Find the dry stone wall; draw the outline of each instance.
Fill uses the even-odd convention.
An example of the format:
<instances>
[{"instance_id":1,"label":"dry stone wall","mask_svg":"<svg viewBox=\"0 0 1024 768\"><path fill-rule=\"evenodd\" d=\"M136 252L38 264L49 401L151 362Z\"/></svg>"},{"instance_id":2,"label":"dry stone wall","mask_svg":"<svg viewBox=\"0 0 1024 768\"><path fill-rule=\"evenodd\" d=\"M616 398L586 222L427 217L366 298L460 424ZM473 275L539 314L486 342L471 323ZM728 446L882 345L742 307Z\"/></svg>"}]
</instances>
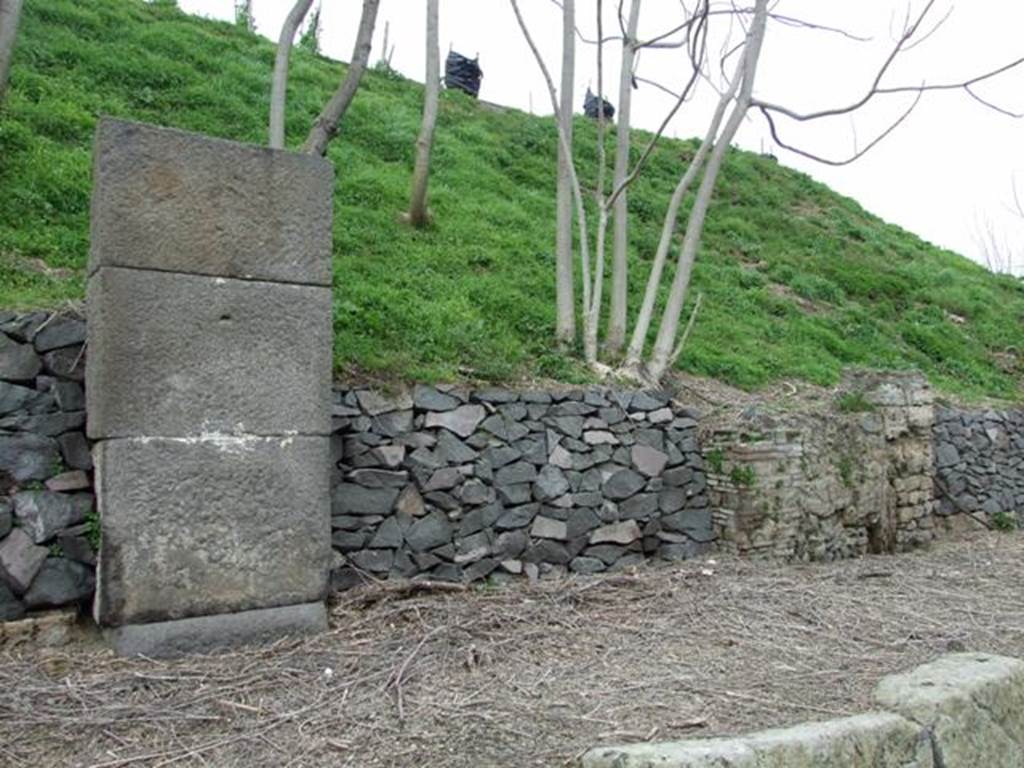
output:
<instances>
[{"instance_id":1,"label":"dry stone wall","mask_svg":"<svg viewBox=\"0 0 1024 768\"><path fill-rule=\"evenodd\" d=\"M934 431L934 463L936 492L939 499L938 514L945 520L967 513L983 519L990 525L1005 527L1015 524L1024 526L1024 410L970 410L941 407L937 409Z\"/></svg>"},{"instance_id":2,"label":"dry stone wall","mask_svg":"<svg viewBox=\"0 0 1024 768\"><path fill-rule=\"evenodd\" d=\"M27 610L49 608L91 599L95 586L95 545L97 529L92 490L92 458L84 432L86 418L83 386L85 325L79 318L40 312L21 314L0 311L0 622L21 618Z\"/></svg>"},{"instance_id":3,"label":"dry stone wall","mask_svg":"<svg viewBox=\"0 0 1024 768\"><path fill-rule=\"evenodd\" d=\"M335 476L332 512L332 537L337 559L333 579L336 588L358 583L364 576L423 576L448 581L471 581L495 574L591 573L620 568L652 557L676 560L706 551L714 538L694 412L673 406L665 393L595 389L557 392L518 392L506 389L466 391L455 388L418 386L412 393L390 398L368 390L336 392L333 412Z\"/></svg>"}]
</instances>

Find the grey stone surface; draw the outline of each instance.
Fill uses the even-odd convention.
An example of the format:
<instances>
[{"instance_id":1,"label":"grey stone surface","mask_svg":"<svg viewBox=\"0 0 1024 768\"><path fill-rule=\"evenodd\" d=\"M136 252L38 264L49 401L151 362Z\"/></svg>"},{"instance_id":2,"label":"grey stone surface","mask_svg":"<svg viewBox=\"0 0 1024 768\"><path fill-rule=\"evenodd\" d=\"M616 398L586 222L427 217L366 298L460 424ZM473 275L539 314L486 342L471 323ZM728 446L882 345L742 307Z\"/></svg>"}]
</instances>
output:
<instances>
[{"instance_id":1,"label":"grey stone surface","mask_svg":"<svg viewBox=\"0 0 1024 768\"><path fill-rule=\"evenodd\" d=\"M399 514L414 518L419 517L426 513L426 509L421 495L414 485L407 485L400 493L395 501L394 506L395 511Z\"/></svg>"},{"instance_id":2,"label":"grey stone surface","mask_svg":"<svg viewBox=\"0 0 1024 768\"><path fill-rule=\"evenodd\" d=\"M936 754L940 756L939 768L971 768L978 766L1005 768L1024 765L1024 664L1021 660L981 653L961 653L948 655L910 671L884 678L876 687L875 700L880 706L898 713L930 731Z\"/></svg>"},{"instance_id":3,"label":"grey stone surface","mask_svg":"<svg viewBox=\"0 0 1024 768\"><path fill-rule=\"evenodd\" d=\"M405 535L406 542L414 551L421 552L429 550L450 542L453 534L453 529L446 515L439 511L434 511L416 521Z\"/></svg>"},{"instance_id":4,"label":"grey stone surface","mask_svg":"<svg viewBox=\"0 0 1024 768\"><path fill-rule=\"evenodd\" d=\"M83 344L86 339L86 324L80 319L69 316L64 317L56 317L48 322L38 331L33 340L34 348L40 352L47 352L55 349Z\"/></svg>"},{"instance_id":5,"label":"grey stone surface","mask_svg":"<svg viewBox=\"0 0 1024 768\"><path fill-rule=\"evenodd\" d=\"M75 412L59 412L38 414L22 413L9 415L0 419L0 431L8 432L13 431L23 431L49 437L55 437L67 432L84 428L86 421L86 415L84 411Z\"/></svg>"},{"instance_id":6,"label":"grey stone surface","mask_svg":"<svg viewBox=\"0 0 1024 768\"><path fill-rule=\"evenodd\" d=\"M84 434L76 431L62 434L57 438L60 454L68 468L90 471L93 469L93 463L90 446Z\"/></svg>"},{"instance_id":7,"label":"grey stone surface","mask_svg":"<svg viewBox=\"0 0 1024 768\"><path fill-rule=\"evenodd\" d=\"M534 497L539 501L548 501L561 496L569 490L569 483L563 471L558 467L551 465L545 465L539 472L534 483Z\"/></svg>"},{"instance_id":8,"label":"grey stone surface","mask_svg":"<svg viewBox=\"0 0 1024 768\"><path fill-rule=\"evenodd\" d=\"M332 493L331 514L336 515L386 515L391 512L400 494L399 490L395 488L367 488L361 485L349 483L344 483L335 487Z\"/></svg>"},{"instance_id":9,"label":"grey stone surface","mask_svg":"<svg viewBox=\"0 0 1024 768\"><path fill-rule=\"evenodd\" d=\"M26 609L23 603L19 600L2 580L0 580L0 622L17 620L23 617Z\"/></svg>"},{"instance_id":10,"label":"grey stone surface","mask_svg":"<svg viewBox=\"0 0 1024 768\"><path fill-rule=\"evenodd\" d=\"M640 527L634 519L601 527L595 530L590 534L589 543L593 545L607 543L625 545L641 538L642 534Z\"/></svg>"},{"instance_id":11,"label":"grey stone surface","mask_svg":"<svg viewBox=\"0 0 1024 768\"><path fill-rule=\"evenodd\" d=\"M103 523L96 615L102 626L143 623L317 601L325 595L330 553L328 439L321 437L258 438L250 437L205 440L153 438L107 440L98 445L97 485Z\"/></svg>"},{"instance_id":12,"label":"grey stone surface","mask_svg":"<svg viewBox=\"0 0 1024 768\"><path fill-rule=\"evenodd\" d=\"M42 369L42 361L33 348L31 344L20 344L14 341L4 334L0 333L0 379L17 382L31 381Z\"/></svg>"},{"instance_id":13,"label":"grey stone surface","mask_svg":"<svg viewBox=\"0 0 1024 768\"><path fill-rule=\"evenodd\" d=\"M641 445L634 445L631 450L631 460L633 464L639 472L648 477L655 477L661 474L668 462L668 458L667 454L649 446Z\"/></svg>"},{"instance_id":14,"label":"grey stone surface","mask_svg":"<svg viewBox=\"0 0 1024 768\"><path fill-rule=\"evenodd\" d=\"M741 737L640 744L621 747L598 747L587 752L582 759L582 768L732 768L945 768L933 760L931 746L923 730L895 714L879 712L822 722L807 723L788 728L768 730ZM979 762L975 766L995 764Z\"/></svg>"},{"instance_id":15,"label":"grey stone surface","mask_svg":"<svg viewBox=\"0 0 1024 768\"><path fill-rule=\"evenodd\" d=\"M89 314L88 433L93 438L156 435L171 437L208 434L325 435L330 433L330 380L332 365L331 295L328 288L278 284L112 268L104 268L90 277L88 289Z\"/></svg>"},{"instance_id":16,"label":"grey stone surface","mask_svg":"<svg viewBox=\"0 0 1024 768\"><path fill-rule=\"evenodd\" d=\"M352 482L367 488L404 488L408 480L408 473L404 471L399 471L375 469L358 469L349 474L348 479Z\"/></svg>"},{"instance_id":17,"label":"grey stone surface","mask_svg":"<svg viewBox=\"0 0 1024 768\"><path fill-rule=\"evenodd\" d=\"M106 630L105 635L117 653L123 656L141 655L150 658L163 658L215 651L243 644L271 642L285 636L308 634L327 631L326 609L323 602L319 602L275 607L162 622L127 625Z\"/></svg>"},{"instance_id":18,"label":"grey stone surface","mask_svg":"<svg viewBox=\"0 0 1024 768\"><path fill-rule=\"evenodd\" d=\"M27 407L37 396L37 392L32 388L4 381L0 381L0 415L5 415Z\"/></svg>"},{"instance_id":19,"label":"grey stone surface","mask_svg":"<svg viewBox=\"0 0 1024 768\"><path fill-rule=\"evenodd\" d=\"M540 510L540 504L526 504L506 510L497 520L494 526L500 530L519 528L529 525Z\"/></svg>"},{"instance_id":20,"label":"grey stone surface","mask_svg":"<svg viewBox=\"0 0 1024 768\"><path fill-rule=\"evenodd\" d=\"M424 427L429 428L441 427L448 430L464 438L470 437L487 415L482 405L462 405L451 411L440 413L428 413L425 418Z\"/></svg>"},{"instance_id":21,"label":"grey stone surface","mask_svg":"<svg viewBox=\"0 0 1024 768\"><path fill-rule=\"evenodd\" d=\"M529 463L520 461L501 468L495 474L495 481L496 485L501 486L532 482L536 480L538 476L535 466Z\"/></svg>"},{"instance_id":22,"label":"grey stone surface","mask_svg":"<svg viewBox=\"0 0 1024 768\"><path fill-rule=\"evenodd\" d=\"M535 538L544 539L550 539L564 541L567 539L567 527L566 522L539 515L534 519L530 529L530 535Z\"/></svg>"},{"instance_id":23,"label":"grey stone surface","mask_svg":"<svg viewBox=\"0 0 1024 768\"><path fill-rule=\"evenodd\" d=\"M102 117L98 127L94 149L92 227L89 274L106 265L227 277L330 286L331 262L333 172L330 163L320 157L222 140L192 133Z\"/></svg>"},{"instance_id":24,"label":"grey stone surface","mask_svg":"<svg viewBox=\"0 0 1024 768\"><path fill-rule=\"evenodd\" d=\"M611 474L603 484L603 491L607 497L613 500L619 500L627 498L640 491L644 486L646 482L642 476L632 470L622 469Z\"/></svg>"},{"instance_id":25,"label":"grey stone surface","mask_svg":"<svg viewBox=\"0 0 1024 768\"><path fill-rule=\"evenodd\" d=\"M14 528L0 543L0 576L16 594L20 595L27 591L49 553L47 548L35 544L29 536L19 528Z\"/></svg>"},{"instance_id":26,"label":"grey stone surface","mask_svg":"<svg viewBox=\"0 0 1024 768\"><path fill-rule=\"evenodd\" d=\"M45 481L45 486L47 490L55 493L66 492L70 492L91 489L91 481L84 471L80 470L71 470L52 477Z\"/></svg>"},{"instance_id":27,"label":"grey stone surface","mask_svg":"<svg viewBox=\"0 0 1024 768\"><path fill-rule=\"evenodd\" d=\"M95 576L93 568L79 562L62 557L47 557L38 573L23 598L25 605L31 609L60 607L67 604L84 600L92 595L95 588Z\"/></svg>"},{"instance_id":28,"label":"grey stone surface","mask_svg":"<svg viewBox=\"0 0 1024 768\"><path fill-rule=\"evenodd\" d=\"M367 545L373 549L389 548L394 549L401 547L404 540L403 533L400 525L395 517L389 517L383 521Z\"/></svg>"},{"instance_id":29,"label":"grey stone surface","mask_svg":"<svg viewBox=\"0 0 1024 768\"><path fill-rule=\"evenodd\" d=\"M15 516L26 533L30 535L36 544L41 544L53 538L60 531L85 519L72 504L69 496L48 491L23 491L16 494L13 499Z\"/></svg>"},{"instance_id":30,"label":"grey stone surface","mask_svg":"<svg viewBox=\"0 0 1024 768\"><path fill-rule=\"evenodd\" d=\"M84 380L86 369L86 356L82 345L60 348L43 354L44 370L57 377L79 382Z\"/></svg>"},{"instance_id":31,"label":"grey stone surface","mask_svg":"<svg viewBox=\"0 0 1024 768\"><path fill-rule=\"evenodd\" d=\"M406 393L399 393L393 396L387 396L371 390L361 390L355 393L357 401L361 409L370 416L376 416L395 411L407 410L413 406L413 399Z\"/></svg>"},{"instance_id":32,"label":"grey stone surface","mask_svg":"<svg viewBox=\"0 0 1024 768\"><path fill-rule=\"evenodd\" d=\"M0 539L6 536L11 531L13 523L13 514L11 502L5 499L0 499Z\"/></svg>"},{"instance_id":33,"label":"grey stone surface","mask_svg":"<svg viewBox=\"0 0 1024 768\"><path fill-rule=\"evenodd\" d=\"M421 410L442 412L453 410L461 404L461 400L449 394L441 392L434 387L422 385L418 385L414 388L413 399L414 405Z\"/></svg>"}]
</instances>

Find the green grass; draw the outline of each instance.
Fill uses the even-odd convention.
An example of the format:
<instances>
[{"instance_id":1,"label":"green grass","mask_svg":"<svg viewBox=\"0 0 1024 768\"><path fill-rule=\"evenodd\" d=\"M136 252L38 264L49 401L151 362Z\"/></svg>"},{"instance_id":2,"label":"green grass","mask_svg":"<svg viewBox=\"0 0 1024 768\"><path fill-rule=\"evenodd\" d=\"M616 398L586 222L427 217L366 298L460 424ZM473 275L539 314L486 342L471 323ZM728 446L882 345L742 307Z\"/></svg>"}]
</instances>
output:
<instances>
[{"instance_id":1,"label":"green grass","mask_svg":"<svg viewBox=\"0 0 1024 768\"><path fill-rule=\"evenodd\" d=\"M421 86L386 73L370 73L329 152L337 170L334 235L335 345L337 370L389 379L509 379L528 375L579 381L583 368L553 348L553 201L556 136L552 121L513 111L491 111L458 93L443 93L431 187L432 228L419 233L397 223L406 205L422 95ZM750 388L787 376L833 385L844 365L920 369L942 390L964 396L1020 397L1024 282L999 276L874 217L853 201L762 156L736 151L728 160L710 214L693 285L706 299L680 368ZM148 5L136 0L34 0L26 5L8 99L0 122L0 306L17 308L55 305L84 296L83 269L87 256L91 141L98 114L112 114L250 142L264 142L273 45L233 25L192 18L165 4ZM637 307L667 199L693 143L664 142L632 192L630 302ZM296 145L344 72L344 66L296 49L293 56L287 136ZM594 178L594 127L582 118L577 123L577 150L586 179ZM647 136L636 132L633 152L638 153Z\"/></svg>"}]
</instances>

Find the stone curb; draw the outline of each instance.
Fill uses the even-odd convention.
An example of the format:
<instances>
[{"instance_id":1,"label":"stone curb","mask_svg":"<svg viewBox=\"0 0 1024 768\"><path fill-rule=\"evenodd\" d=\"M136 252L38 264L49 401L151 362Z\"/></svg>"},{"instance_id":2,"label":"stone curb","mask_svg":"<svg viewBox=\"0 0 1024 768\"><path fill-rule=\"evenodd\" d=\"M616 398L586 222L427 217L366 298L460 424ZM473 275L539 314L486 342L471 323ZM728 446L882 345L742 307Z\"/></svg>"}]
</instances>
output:
<instances>
[{"instance_id":1,"label":"stone curb","mask_svg":"<svg viewBox=\"0 0 1024 768\"><path fill-rule=\"evenodd\" d=\"M830 721L806 723L787 728L767 730L740 737L591 748L582 758L582 768L977 768L1018 768L1024 764L1024 661L979 653L950 654L906 673L884 677L875 690L875 704L891 711L878 711Z\"/></svg>"}]
</instances>

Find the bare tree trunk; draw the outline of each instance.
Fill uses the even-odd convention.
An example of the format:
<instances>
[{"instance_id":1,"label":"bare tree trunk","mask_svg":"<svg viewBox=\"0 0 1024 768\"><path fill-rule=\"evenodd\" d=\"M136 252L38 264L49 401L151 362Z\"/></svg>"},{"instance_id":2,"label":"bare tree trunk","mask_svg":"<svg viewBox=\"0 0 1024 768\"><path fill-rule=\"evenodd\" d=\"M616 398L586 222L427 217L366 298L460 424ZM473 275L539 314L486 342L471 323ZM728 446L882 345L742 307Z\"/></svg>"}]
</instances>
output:
<instances>
[{"instance_id":1,"label":"bare tree trunk","mask_svg":"<svg viewBox=\"0 0 1024 768\"><path fill-rule=\"evenodd\" d=\"M556 340L564 344L571 344L575 338L575 314L572 219L573 196L569 165L573 160L565 154L572 149L575 42L575 21L574 0L563 0L563 40L559 124L565 142L559 142L556 212Z\"/></svg>"},{"instance_id":2,"label":"bare tree trunk","mask_svg":"<svg viewBox=\"0 0 1024 768\"><path fill-rule=\"evenodd\" d=\"M317 118L303 146L303 151L312 154L324 155L331 139L336 135L339 125L357 90L369 58L372 42L373 32L380 0L363 0L362 14L351 61L346 75L339 88Z\"/></svg>"},{"instance_id":3,"label":"bare tree trunk","mask_svg":"<svg viewBox=\"0 0 1024 768\"><path fill-rule=\"evenodd\" d=\"M269 125L269 147L281 150L285 145L285 110L290 52L295 37L302 21L312 4L312 0L297 0L285 20L280 35L275 60L272 82Z\"/></svg>"},{"instance_id":4,"label":"bare tree trunk","mask_svg":"<svg viewBox=\"0 0 1024 768\"><path fill-rule=\"evenodd\" d=\"M598 104L597 131L597 156L598 160L597 183L594 194L595 206L598 212L598 225L595 246L595 255L594 282L590 293L592 301L584 306L584 356L587 363L593 367L597 362L598 344L598 333L600 321L604 277L605 249L607 226L607 207L605 197L605 180L606 166L605 143L605 118L603 86L603 0L597 0L596 6L597 18L597 92Z\"/></svg>"},{"instance_id":5,"label":"bare tree trunk","mask_svg":"<svg viewBox=\"0 0 1024 768\"><path fill-rule=\"evenodd\" d=\"M432 145L438 109L439 87L439 67L438 0L428 0L427 5L426 38L426 67L424 109L420 133L416 143L417 151L412 183L412 189L408 219L413 226L421 228L428 224L427 193Z\"/></svg>"},{"instance_id":6,"label":"bare tree trunk","mask_svg":"<svg viewBox=\"0 0 1024 768\"><path fill-rule=\"evenodd\" d=\"M638 314L624 364L626 370L637 374L651 322L664 267L670 250L681 206L687 192L701 170L708 155L713 147L727 109L735 96L741 81L743 69L741 61L727 90L722 94L708 129L698 150L675 189L667 209L657 250L652 265L641 308Z\"/></svg>"},{"instance_id":7,"label":"bare tree trunk","mask_svg":"<svg viewBox=\"0 0 1024 768\"><path fill-rule=\"evenodd\" d=\"M606 342L607 353L614 355L620 352L625 341L627 321L627 281L628 215L627 192L624 187L614 202L613 215L613 237L612 280L610 314ZM632 0L623 47L620 74L616 153L612 188L617 189L624 184L629 168L630 130L630 116L633 70L637 39L640 0Z\"/></svg>"},{"instance_id":8,"label":"bare tree trunk","mask_svg":"<svg viewBox=\"0 0 1024 768\"><path fill-rule=\"evenodd\" d=\"M516 0L509 0L520 29L544 78L553 112L555 116L561 150L570 161L566 164L569 176L573 200L575 204L581 263L584 313L591 304L590 297L590 273L588 236L585 207L583 199L582 190L572 157L571 148L566 135L562 128L562 112L552 77L526 25Z\"/></svg>"},{"instance_id":9,"label":"bare tree trunk","mask_svg":"<svg viewBox=\"0 0 1024 768\"><path fill-rule=\"evenodd\" d=\"M0 104L2 104L6 92L10 68L22 6L24 0L0 0Z\"/></svg>"},{"instance_id":10,"label":"bare tree trunk","mask_svg":"<svg viewBox=\"0 0 1024 768\"><path fill-rule=\"evenodd\" d=\"M676 351L675 347L679 321L685 300L693 265L701 238L707 212L724 157L751 104L753 87L765 32L768 0L756 0L753 22L749 31L743 56L743 79L738 98L727 123L710 157L688 221L687 228L675 275L647 371L651 379L660 381Z\"/></svg>"}]
</instances>

